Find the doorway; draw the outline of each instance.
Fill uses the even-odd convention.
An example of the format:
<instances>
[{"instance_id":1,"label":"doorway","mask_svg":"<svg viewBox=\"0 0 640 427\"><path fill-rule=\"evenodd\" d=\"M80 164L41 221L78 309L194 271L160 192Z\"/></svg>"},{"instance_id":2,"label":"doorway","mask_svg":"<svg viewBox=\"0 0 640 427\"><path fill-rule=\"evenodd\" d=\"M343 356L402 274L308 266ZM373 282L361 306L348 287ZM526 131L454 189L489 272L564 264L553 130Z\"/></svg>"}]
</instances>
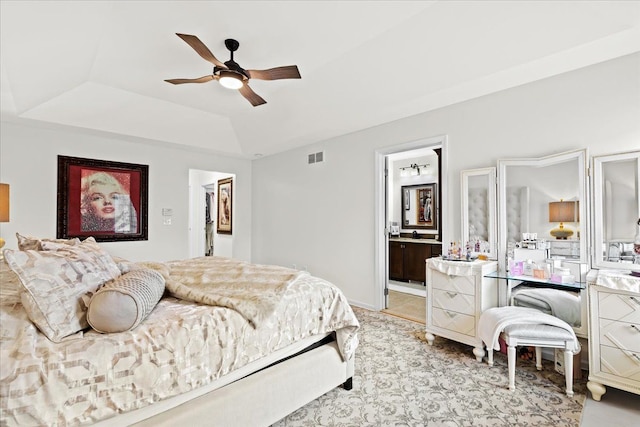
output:
<instances>
[{"instance_id":1,"label":"doorway","mask_svg":"<svg viewBox=\"0 0 640 427\"><path fill-rule=\"evenodd\" d=\"M426 278L419 280L394 280L389 278L389 239L392 228L401 238L413 237L412 230L404 227L404 219L401 209L411 209L411 205L403 206L400 184L436 183L440 188L438 192L440 196L437 204L439 223L437 229L413 230L418 234L429 237L440 242L447 241L448 237L447 219L445 213L448 200L447 196L446 151L446 135L416 141L391 147L376 152L376 214L375 218L376 230L375 238L376 252L376 309L425 323L426 314ZM439 150L437 162L440 166L434 168L434 150ZM409 174L404 174L400 180L400 173L409 170Z\"/></svg>"},{"instance_id":2,"label":"doorway","mask_svg":"<svg viewBox=\"0 0 640 427\"><path fill-rule=\"evenodd\" d=\"M227 178L235 179L235 175L223 172L189 169L189 254L190 258L216 255L214 256L232 257L233 251L233 236L229 234L220 234L216 233L217 217L218 181Z\"/></svg>"}]
</instances>

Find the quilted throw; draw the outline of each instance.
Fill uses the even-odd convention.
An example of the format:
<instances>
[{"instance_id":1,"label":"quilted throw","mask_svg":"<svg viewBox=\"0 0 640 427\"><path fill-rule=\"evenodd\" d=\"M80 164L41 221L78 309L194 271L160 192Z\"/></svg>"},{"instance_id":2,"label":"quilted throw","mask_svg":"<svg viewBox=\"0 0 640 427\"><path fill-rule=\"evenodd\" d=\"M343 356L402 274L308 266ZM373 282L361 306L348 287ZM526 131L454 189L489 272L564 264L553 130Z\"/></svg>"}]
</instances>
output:
<instances>
[{"instance_id":1,"label":"quilted throw","mask_svg":"<svg viewBox=\"0 0 640 427\"><path fill-rule=\"evenodd\" d=\"M287 288L299 278L308 273L273 265L252 264L223 257L202 257L162 263L140 263L146 267L156 269L165 275L166 289L175 297L188 301L229 308L239 312L254 328L272 314Z\"/></svg>"}]
</instances>

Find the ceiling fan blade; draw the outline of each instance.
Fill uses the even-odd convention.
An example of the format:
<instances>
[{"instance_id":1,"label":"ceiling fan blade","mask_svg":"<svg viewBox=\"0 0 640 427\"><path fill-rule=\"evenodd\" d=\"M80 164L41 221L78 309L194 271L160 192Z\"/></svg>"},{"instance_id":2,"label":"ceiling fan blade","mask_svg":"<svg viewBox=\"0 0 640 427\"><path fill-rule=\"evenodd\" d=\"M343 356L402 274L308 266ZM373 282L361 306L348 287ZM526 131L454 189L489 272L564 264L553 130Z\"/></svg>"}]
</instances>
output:
<instances>
[{"instance_id":1,"label":"ceiling fan blade","mask_svg":"<svg viewBox=\"0 0 640 427\"><path fill-rule=\"evenodd\" d=\"M217 59L206 46L197 36L177 33L176 34L188 44L204 59L210 62L219 67L224 68L228 68L225 64Z\"/></svg>"},{"instance_id":2,"label":"ceiling fan blade","mask_svg":"<svg viewBox=\"0 0 640 427\"><path fill-rule=\"evenodd\" d=\"M169 83L175 84L192 83L203 83L208 82L216 78L212 75L208 75L199 78L193 79L183 79L185 78L177 79L166 79L165 81Z\"/></svg>"},{"instance_id":3,"label":"ceiling fan blade","mask_svg":"<svg viewBox=\"0 0 640 427\"><path fill-rule=\"evenodd\" d=\"M243 97L244 97L255 107L267 103L264 99L258 95L245 83L239 90Z\"/></svg>"},{"instance_id":4,"label":"ceiling fan blade","mask_svg":"<svg viewBox=\"0 0 640 427\"><path fill-rule=\"evenodd\" d=\"M297 65L291 65L289 66L285 66L273 68L265 70L247 70L250 78L258 79L263 80L269 80L288 79L301 78Z\"/></svg>"}]
</instances>

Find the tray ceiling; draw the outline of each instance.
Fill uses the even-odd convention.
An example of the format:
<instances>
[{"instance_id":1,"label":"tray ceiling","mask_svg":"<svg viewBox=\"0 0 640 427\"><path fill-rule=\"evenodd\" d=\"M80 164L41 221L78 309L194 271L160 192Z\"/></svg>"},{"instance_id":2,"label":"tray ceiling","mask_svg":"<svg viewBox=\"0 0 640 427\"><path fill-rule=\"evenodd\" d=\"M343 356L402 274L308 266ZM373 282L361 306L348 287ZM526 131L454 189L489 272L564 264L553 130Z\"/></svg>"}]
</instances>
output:
<instances>
[{"instance_id":1,"label":"tray ceiling","mask_svg":"<svg viewBox=\"0 0 640 427\"><path fill-rule=\"evenodd\" d=\"M86 1L51 1L33 2L1 1L0 6L0 93L2 120L85 129L136 141L154 142L248 158L272 154L385 123L628 54L640 51L640 3L627 1L484 2L470 1L221 1ZM229 58L223 39L234 38L241 43L234 59L246 68L261 69L297 63L302 80L251 81L252 88L269 103L255 108L237 93L214 82L173 86L163 81L168 78L193 78L211 73L211 66L174 34L178 32L197 35L223 62Z\"/></svg>"}]
</instances>

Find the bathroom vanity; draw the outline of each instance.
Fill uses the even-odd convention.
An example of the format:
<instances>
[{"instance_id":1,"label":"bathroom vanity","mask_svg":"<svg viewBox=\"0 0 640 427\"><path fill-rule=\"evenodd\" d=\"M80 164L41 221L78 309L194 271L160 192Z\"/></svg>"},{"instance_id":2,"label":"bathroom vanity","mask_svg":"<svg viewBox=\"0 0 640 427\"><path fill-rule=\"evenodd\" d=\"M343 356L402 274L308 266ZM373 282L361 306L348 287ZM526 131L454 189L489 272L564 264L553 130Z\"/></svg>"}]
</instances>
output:
<instances>
[{"instance_id":1,"label":"bathroom vanity","mask_svg":"<svg viewBox=\"0 0 640 427\"><path fill-rule=\"evenodd\" d=\"M442 246L439 241L431 239L417 239L397 237L389 239L389 278L397 281L426 283L425 262L427 259L441 255L442 251Z\"/></svg>"}]
</instances>

